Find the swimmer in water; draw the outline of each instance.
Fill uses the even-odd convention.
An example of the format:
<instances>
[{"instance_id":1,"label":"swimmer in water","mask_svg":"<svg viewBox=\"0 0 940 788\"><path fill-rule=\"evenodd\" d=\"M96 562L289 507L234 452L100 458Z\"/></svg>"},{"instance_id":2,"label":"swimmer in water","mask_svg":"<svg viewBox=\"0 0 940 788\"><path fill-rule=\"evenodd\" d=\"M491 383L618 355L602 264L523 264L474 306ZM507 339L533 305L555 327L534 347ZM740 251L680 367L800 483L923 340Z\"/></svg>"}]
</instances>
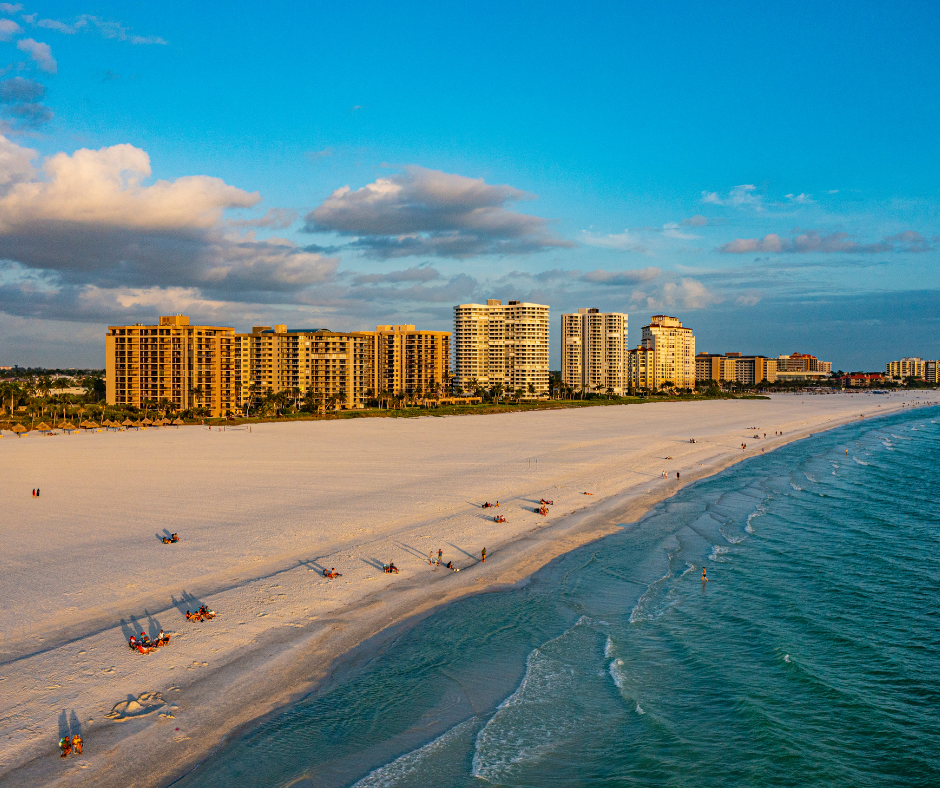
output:
<instances>
[{"instance_id":1,"label":"swimmer in water","mask_svg":"<svg viewBox=\"0 0 940 788\"><path fill-rule=\"evenodd\" d=\"M706 570L707 569L703 568L702 577L702 581L703 583L708 582L708 579L706 574Z\"/></svg>"}]
</instances>

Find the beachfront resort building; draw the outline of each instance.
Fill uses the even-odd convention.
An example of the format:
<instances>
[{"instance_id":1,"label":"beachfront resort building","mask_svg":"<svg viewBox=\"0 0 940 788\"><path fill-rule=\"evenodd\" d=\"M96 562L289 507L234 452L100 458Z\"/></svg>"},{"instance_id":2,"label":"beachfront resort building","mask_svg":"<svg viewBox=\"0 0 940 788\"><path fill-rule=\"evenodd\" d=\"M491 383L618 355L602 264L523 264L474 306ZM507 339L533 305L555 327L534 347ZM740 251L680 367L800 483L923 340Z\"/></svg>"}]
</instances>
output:
<instances>
[{"instance_id":1,"label":"beachfront resort building","mask_svg":"<svg viewBox=\"0 0 940 788\"><path fill-rule=\"evenodd\" d=\"M596 308L582 308L576 313L562 314L561 319L561 370L562 384L574 391L622 394L628 390L628 315L624 313L602 313Z\"/></svg>"},{"instance_id":2,"label":"beachfront resort building","mask_svg":"<svg viewBox=\"0 0 940 788\"><path fill-rule=\"evenodd\" d=\"M913 378L940 385L940 360L925 360L920 357L906 357L899 360L889 362L886 366L886 377L898 380Z\"/></svg>"},{"instance_id":3,"label":"beachfront resort building","mask_svg":"<svg viewBox=\"0 0 940 788\"><path fill-rule=\"evenodd\" d=\"M723 354L698 353L695 358L696 381L709 381L738 383L744 385L753 385L766 381L771 384L777 380L777 360L758 355L752 356L745 356L738 352L730 352Z\"/></svg>"},{"instance_id":4,"label":"beachfront resort building","mask_svg":"<svg viewBox=\"0 0 940 788\"><path fill-rule=\"evenodd\" d=\"M676 317L657 315L651 318L650 324L642 328L642 340L638 348L629 351L627 360L629 389L655 389L665 385L681 389L694 388L696 371L695 358L695 339L691 328L685 327Z\"/></svg>"},{"instance_id":5,"label":"beachfront resort building","mask_svg":"<svg viewBox=\"0 0 940 788\"><path fill-rule=\"evenodd\" d=\"M326 407L361 408L367 399L383 394L411 396L441 393L449 381L449 332L417 331L413 325L383 326L368 332L335 332L324 329L289 329L284 325L254 327L251 333L235 333L232 327L190 326L187 316L161 317L158 326L110 326L107 337L107 397L110 404L146 405L168 402L178 411L205 406L215 417L237 412L261 397L286 391L298 400L311 395Z\"/></svg>"},{"instance_id":6,"label":"beachfront resort building","mask_svg":"<svg viewBox=\"0 0 940 788\"><path fill-rule=\"evenodd\" d=\"M781 355L777 357L777 382L804 382L822 380L831 377L832 363L823 361L810 354L794 353L790 355Z\"/></svg>"},{"instance_id":7,"label":"beachfront resort building","mask_svg":"<svg viewBox=\"0 0 940 788\"><path fill-rule=\"evenodd\" d=\"M549 306L513 300L504 305L499 299L489 299L486 304L463 304L454 307L454 329L455 387L458 392L470 392L479 387L489 389L498 384L504 392L519 392L522 398L545 398L549 392Z\"/></svg>"}]
</instances>

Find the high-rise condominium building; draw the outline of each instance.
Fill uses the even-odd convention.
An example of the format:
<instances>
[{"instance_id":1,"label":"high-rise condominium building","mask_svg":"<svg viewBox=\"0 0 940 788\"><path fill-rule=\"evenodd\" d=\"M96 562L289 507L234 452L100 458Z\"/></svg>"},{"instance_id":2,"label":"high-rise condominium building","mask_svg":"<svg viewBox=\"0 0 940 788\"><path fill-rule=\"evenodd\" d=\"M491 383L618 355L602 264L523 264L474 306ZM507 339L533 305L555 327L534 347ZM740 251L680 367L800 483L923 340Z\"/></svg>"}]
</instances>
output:
<instances>
[{"instance_id":1,"label":"high-rise condominium building","mask_svg":"<svg viewBox=\"0 0 940 788\"><path fill-rule=\"evenodd\" d=\"M206 406L215 417L237 411L257 397L288 391L301 398L309 394L344 408L361 407L365 400L382 392L409 395L442 392L449 379L449 332L417 331L413 325L378 326L375 332L334 332L324 329L289 329L284 325L255 327L251 333L235 334L231 327L190 326L187 316L161 317L159 326L110 327L107 339L107 402L140 406L167 400L178 410Z\"/></svg>"},{"instance_id":2,"label":"high-rise condominium building","mask_svg":"<svg viewBox=\"0 0 940 788\"><path fill-rule=\"evenodd\" d=\"M110 326L106 337L106 396L108 404L129 404L139 407L148 403L168 402L177 410L206 406L213 414L223 414L234 406L235 382L231 359L234 331L232 327L209 326L190 326L188 316L177 315L160 317L158 325Z\"/></svg>"},{"instance_id":3,"label":"high-rise condominium building","mask_svg":"<svg viewBox=\"0 0 940 788\"><path fill-rule=\"evenodd\" d=\"M582 308L576 313L563 314L561 318L562 336L562 383L575 391L624 393L628 387L628 315L621 313L602 313L596 308Z\"/></svg>"},{"instance_id":4,"label":"high-rise condominium building","mask_svg":"<svg viewBox=\"0 0 940 788\"><path fill-rule=\"evenodd\" d=\"M940 360L925 360L920 357L906 357L899 360L889 362L886 366L886 377L903 380L905 378L923 379L927 382L940 383Z\"/></svg>"},{"instance_id":5,"label":"high-rise condominium building","mask_svg":"<svg viewBox=\"0 0 940 788\"><path fill-rule=\"evenodd\" d=\"M642 341L638 348L628 352L628 375L630 388L658 388L666 383L678 388L694 388L696 368L695 363L695 339L691 328L683 327L678 318L662 315L651 317L651 323L643 327Z\"/></svg>"},{"instance_id":6,"label":"high-rise condominium building","mask_svg":"<svg viewBox=\"0 0 940 788\"><path fill-rule=\"evenodd\" d=\"M500 300L489 299L486 304L462 304L454 307L455 384L459 391L470 391L476 384L488 388L499 383L506 392L521 391L525 398L547 397L549 388L549 306L510 300L505 306Z\"/></svg>"}]
</instances>

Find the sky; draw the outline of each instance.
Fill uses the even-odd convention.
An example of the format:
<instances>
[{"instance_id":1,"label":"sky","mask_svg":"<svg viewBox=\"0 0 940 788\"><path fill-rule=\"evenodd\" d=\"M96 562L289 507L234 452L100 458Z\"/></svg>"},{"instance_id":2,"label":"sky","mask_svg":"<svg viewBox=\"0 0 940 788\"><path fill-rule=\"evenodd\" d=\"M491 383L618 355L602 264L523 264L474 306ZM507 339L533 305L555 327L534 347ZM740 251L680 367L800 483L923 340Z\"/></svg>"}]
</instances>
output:
<instances>
[{"instance_id":1,"label":"sky","mask_svg":"<svg viewBox=\"0 0 940 788\"><path fill-rule=\"evenodd\" d=\"M936 2L677 2L277 3L93 3L0 3L0 365L102 367L105 328L183 312L196 324L368 330L387 323L450 331L454 305L493 298L526 300L551 305L551 367L560 366L559 314L585 307L629 313L631 347L653 314L672 314L694 329L699 351L773 355L808 351L847 371L876 370L905 355L940 358L940 58L937 53L940 7Z\"/></svg>"}]
</instances>

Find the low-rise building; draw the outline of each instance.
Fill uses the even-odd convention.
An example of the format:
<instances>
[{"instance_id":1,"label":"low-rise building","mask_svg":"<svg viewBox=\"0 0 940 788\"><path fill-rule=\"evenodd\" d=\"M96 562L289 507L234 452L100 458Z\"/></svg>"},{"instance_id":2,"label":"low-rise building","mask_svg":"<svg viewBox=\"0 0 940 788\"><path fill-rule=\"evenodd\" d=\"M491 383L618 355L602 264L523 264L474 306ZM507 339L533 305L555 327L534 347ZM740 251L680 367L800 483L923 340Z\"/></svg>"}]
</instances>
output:
<instances>
[{"instance_id":1,"label":"low-rise building","mask_svg":"<svg viewBox=\"0 0 940 788\"><path fill-rule=\"evenodd\" d=\"M823 361L810 354L794 353L788 356L782 355L777 357L777 382L806 382L823 380L831 376L832 363Z\"/></svg>"},{"instance_id":2,"label":"low-rise building","mask_svg":"<svg viewBox=\"0 0 940 788\"><path fill-rule=\"evenodd\" d=\"M701 353L696 356L696 381L732 382L747 385L755 385L763 382L774 383L777 379L777 359L772 359L761 355L745 356L738 352L729 352L724 355Z\"/></svg>"},{"instance_id":3,"label":"low-rise building","mask_svg":"<svg viewBox=\"0 0 940 788\"><path fill-rule=\"evenodd\" d=\"M836 380L845 387L862 387L879 386L883 384L885 379L883 375L875 373L851 373L840 377Z\"/></svg>"}]
</instances>

